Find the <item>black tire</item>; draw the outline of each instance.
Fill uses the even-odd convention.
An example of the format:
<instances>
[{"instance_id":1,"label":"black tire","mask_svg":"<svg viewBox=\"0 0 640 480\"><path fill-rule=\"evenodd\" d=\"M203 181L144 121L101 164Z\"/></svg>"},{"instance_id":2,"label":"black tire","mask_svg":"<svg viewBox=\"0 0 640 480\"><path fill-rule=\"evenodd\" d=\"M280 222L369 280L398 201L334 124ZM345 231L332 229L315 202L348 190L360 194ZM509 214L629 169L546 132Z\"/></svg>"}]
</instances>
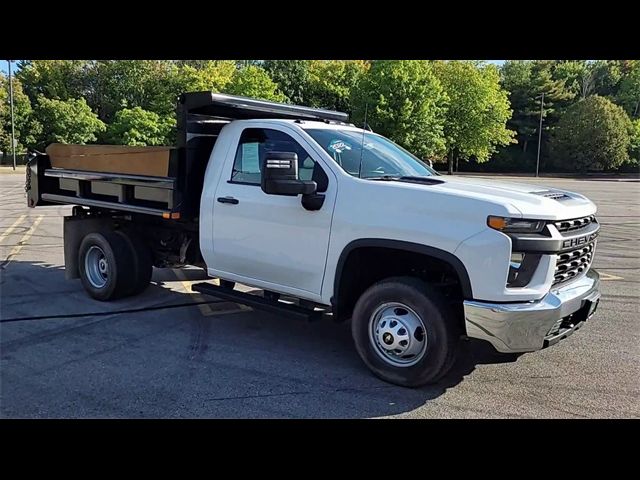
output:
<instances>
[{"instance_id":1,"label":"black tire","mask_svg":"<svg viewBox=\"0 0 640 480\"><path fill-rule=\"evenodd\" d=\"M232 290L235 288L235 284L237 284L233 281L226 280L222 279L219 279L219 285L224 288Z\"/></svg>"},{"instance_id":2,"label":"black tire","mask_svg":"<svg viewBox=\"0 0 640 480\"><path fill-rule=\"evenodd\" d=\"M84 288L94 299L102 301L114 300L127 295L132 289L134 285L134 276L131 271L134 260L128 243L122 236L112 231L108 231L99 233L95 232L85 236L81 243L78 255L78 262L80 278ZM109 273L103 285L94 285L90 279L85 260L93 246L99 249L92 252L102 251Z\"/></svg>"},{"instance_id":3,"label":"black tire","mask_svg":"<svg viewBox=\"0 0 640 480\"><path fill-rule=\"evenodd\" d=\"M136 295L144 291L149 285L151 280L153 269L153 260L151 250L135 232L118 230L116 233L123 237L129 246L131 254L134 259L134 275L133 273L134 280L131 290L124 295Z\"/></svg>"},{"instance_id":4,"label":"black tire","mask_svg":"<svg viewBox=\"0 0 640 480\"><path fill-rule=\"evenodd\" d=\"M263 293L263 297L266 299L273 301L278 301L281 297L280 293L266 290L264 290Z\"/></svg>"},{"instance_id":5,"label":"black tire","mask_svg":"<svg viewBox=\"0 0 640 480\"><path fill-rule=\"evenodd\" d=\"M378 377L388 382L405 387L416 387L436 382L444 376L453 365L460 337L454 313L444 301L440 293L421 280L410 277L394 277L379 282L367 289L358 300L354 309L351 326L357 352L370 370ZM375 312L381 305L394 302L400 303L412 309L420 318L424 327L427 343L423 356L416 364L409 366L396 366L383 359L370 337L370 323Z\"/></svg>"}]
</instances>

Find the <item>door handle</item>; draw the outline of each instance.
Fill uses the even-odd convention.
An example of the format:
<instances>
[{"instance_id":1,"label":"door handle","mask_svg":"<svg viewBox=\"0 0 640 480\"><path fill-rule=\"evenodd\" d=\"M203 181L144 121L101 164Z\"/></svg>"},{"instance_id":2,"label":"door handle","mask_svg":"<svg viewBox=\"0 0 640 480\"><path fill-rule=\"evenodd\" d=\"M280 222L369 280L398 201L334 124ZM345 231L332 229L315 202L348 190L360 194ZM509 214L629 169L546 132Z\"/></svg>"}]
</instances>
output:
<instances>
[{"instance_id":1,"label":"door handle","mask_svg":"<svg viewBox=\"0 0 640 480\"><path fill-rule=\"evenodd\" d=\"M235 198L231 197L218 197L217 200L218 202L223 203L234 204L234 205L239 203L239 200Z\"/></svg>"}]
</instances>

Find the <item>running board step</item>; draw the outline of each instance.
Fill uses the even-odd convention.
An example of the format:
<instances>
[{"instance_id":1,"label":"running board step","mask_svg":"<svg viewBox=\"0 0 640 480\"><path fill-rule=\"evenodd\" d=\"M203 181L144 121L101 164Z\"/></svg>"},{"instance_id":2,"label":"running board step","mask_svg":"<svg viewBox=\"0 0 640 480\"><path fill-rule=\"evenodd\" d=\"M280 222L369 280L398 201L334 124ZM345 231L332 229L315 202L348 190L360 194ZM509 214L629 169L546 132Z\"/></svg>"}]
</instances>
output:
<instances>
[{"instance_id":1,"label":"running board step","mask_svg":"<svg viewBox=\"0 0 640 480\"><path fill-rule=\"evenodd\" d=\"M314 311L295 305L288 304L275 300L270 300L262 297L231 289L218 286L207 282L192 284L191 289L197 292L241 304L249 306L253 308L267 311L273 313L284 314L309 321L315 321L320 319L324 312L320 311Z\"/></svg>"}]
</instances>

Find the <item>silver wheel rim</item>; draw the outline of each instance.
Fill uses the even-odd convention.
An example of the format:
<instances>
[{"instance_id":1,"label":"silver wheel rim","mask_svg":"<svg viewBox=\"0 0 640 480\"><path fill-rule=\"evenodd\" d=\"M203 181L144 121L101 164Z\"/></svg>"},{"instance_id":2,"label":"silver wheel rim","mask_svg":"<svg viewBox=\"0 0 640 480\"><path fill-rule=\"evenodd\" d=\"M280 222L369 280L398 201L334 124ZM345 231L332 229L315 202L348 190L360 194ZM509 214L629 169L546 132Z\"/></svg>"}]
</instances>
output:
<instances>
[{"instance_id":1,"label":"silver wheel rim","mask_svg":"<svg viewBox=\"0 0 640 480\"><path fill-rule=\"evenodd\" d=\"M107 284L109 273L109 265L103 250L97 246L91 246L86 255L85 256L85 271L87 279L94 288L102 288Z\"/></svg>"},{"instance_id":2,"label":"silver wheel rim","mask_svg":"<svg viewBox=\"0 0 640 480\"><path fill-rule=\"evenodd\" d=\"M427 346L427 338L424 323L419 315L409 307L401 303L394 302L381 305L371 315L369 323L369 339L379 357L389 364L398 367L409 367L419 362L424 356Z\"/></svg>"}]
</instances>

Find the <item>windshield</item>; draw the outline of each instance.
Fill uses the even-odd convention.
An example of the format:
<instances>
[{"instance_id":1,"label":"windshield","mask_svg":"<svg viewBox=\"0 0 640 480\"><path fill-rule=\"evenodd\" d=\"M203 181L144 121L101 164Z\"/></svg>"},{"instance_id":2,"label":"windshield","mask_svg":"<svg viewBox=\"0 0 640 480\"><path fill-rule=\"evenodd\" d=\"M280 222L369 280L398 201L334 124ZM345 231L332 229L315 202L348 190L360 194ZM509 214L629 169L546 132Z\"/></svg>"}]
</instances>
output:
<instances>
[{"instance_id":1,"label":"windshield","mask_svg":"<svg viewBox=\"0 0 640 480\"><path fill-rule=\"evenodd\" d=\"M363 131L331 129L307 129L306 131L349 175L364 178L397 177L416 177L433 176L438 174L415 156L389 140L377 134L365 132L363 141Z\"/></svg>"}]
</instances>

